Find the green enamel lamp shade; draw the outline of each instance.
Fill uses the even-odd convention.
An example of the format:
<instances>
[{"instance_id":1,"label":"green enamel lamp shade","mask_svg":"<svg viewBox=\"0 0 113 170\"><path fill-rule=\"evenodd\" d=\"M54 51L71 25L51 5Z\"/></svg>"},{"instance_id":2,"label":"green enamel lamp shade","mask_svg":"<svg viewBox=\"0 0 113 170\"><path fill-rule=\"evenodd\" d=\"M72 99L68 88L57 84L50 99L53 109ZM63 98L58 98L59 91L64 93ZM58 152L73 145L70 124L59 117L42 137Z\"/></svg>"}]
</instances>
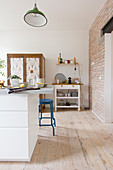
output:
<instances>
[{"instance_id":1,"label":"green enamel lamp shade","mask_svg":"<svg viewBox=\"0 0 113 170\"><path fill-rule=\"evenodd\" d=\"M40 11L38 9L36 5L36 3L34 9L28 11L24 16L24 21L28 24L35 27L41 27L47 24L47 19L44 14Z\"/></svg>"}]
</instances>

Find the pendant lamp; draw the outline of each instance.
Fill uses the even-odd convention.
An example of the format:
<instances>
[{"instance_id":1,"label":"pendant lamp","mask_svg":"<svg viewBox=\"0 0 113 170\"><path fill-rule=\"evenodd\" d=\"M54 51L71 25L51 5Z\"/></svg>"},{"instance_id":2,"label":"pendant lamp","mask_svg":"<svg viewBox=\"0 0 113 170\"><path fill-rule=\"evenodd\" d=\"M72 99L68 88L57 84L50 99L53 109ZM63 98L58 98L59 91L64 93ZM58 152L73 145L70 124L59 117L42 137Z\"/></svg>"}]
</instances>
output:
<instances>
[{"instance_id":1,"label":"pendant lamp","mask_svg":"<svg viewBox=\"0 0 113 170\"><path fill-rule=\"evenodd\" d=\"M47 24L47 19L44 14L40 11L38 9L36 3L35 4L35 5L33 9L28 11L24 16L24 21L31 26L36 27L41 27Z\"/></svg>"}]
</instances>

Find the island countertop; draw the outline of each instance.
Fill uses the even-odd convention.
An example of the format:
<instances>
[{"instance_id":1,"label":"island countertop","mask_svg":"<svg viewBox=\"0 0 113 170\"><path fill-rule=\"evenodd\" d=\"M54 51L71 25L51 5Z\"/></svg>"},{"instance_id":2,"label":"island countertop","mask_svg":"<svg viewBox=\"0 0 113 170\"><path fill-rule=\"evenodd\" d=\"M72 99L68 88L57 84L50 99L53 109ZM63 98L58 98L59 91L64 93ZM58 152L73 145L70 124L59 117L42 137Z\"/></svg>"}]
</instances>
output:
<instances>
[{"instance_id":1,"label":"island countertop","mask_svg":"<svg viewBox=\"0 0 113 170\"><path fill-rule=\"evenodd\" d=\"M51 86L44 87L38 90L29 90L20 92L9 94L8 94L7 89L8 88L4 89L0 89L0 95L5 94L12 95L13 94L13 95L16 94L53 94L54 88L54 86L50 85Z\"/></svg>"}]
</instances>

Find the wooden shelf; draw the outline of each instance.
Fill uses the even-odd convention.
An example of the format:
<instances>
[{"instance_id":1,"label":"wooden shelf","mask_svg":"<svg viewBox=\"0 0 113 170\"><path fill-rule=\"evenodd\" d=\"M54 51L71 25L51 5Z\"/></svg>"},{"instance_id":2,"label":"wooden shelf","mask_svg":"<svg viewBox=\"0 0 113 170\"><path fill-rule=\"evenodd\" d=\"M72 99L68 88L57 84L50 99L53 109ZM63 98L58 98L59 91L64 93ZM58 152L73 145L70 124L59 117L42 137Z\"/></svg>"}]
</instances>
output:
<instances>
[{"instance_id":1,"label":"wooden shelf","mask_svg":"<svg viewBox=\"0 0 113 170\"><path fill-rule=\"evenodd\" d=\"M75 83L70 84L66 83L62 83L56 84L58 83L52 83L52 85L84 85L81 83L76 84L78 83L75 84Z\"/></svg>"},{"instance_id":2,"label":"wooden shelf","mask_svg":"<svg viewBox=\"0 0 113 170\"><path fill-rule=\"evenodd\" d=\"M78 106L72 105L74 106L70 105L72 106L55 106L58 108L78 108Z\"/></svg>"},{"instance_id":3,"label":"wooden shelf","mask_svg":"<svg viewBox=\"0 0 113 170\"><path fill-rule=\"evenodd\" d=\"M58 99L79 99L79 97L55 97Z\"/></svg>"},{"instance_id":4,"label":"wooden shelf","mask_svg":"<svg viewBox=\"0 0 113 170\"><path fill-rule=\"evenodd\" d=\"M68 64L62 63L58 63L55 65L75 65L79 63L66 63Z\"/></svg>"}]
</instances>

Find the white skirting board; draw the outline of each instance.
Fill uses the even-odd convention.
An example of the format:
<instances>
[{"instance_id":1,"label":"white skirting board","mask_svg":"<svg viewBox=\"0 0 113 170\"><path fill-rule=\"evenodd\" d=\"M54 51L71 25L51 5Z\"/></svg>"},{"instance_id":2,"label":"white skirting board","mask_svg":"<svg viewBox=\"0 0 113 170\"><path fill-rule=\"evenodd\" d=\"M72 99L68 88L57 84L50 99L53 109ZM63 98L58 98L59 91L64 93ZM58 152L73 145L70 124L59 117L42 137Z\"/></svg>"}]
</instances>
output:
<instances>
[{"instance_id":1,"label":"white skirting board","mask_svg":"<svg viewBox=\"0 0 113 170\"><path fill-rule=\"evenodd\" d=\"M105 122L104 118L103 118L99 115L94 112L95 111L90 110L102 123L106 123Z\"/></svg>"}]
</instances>

